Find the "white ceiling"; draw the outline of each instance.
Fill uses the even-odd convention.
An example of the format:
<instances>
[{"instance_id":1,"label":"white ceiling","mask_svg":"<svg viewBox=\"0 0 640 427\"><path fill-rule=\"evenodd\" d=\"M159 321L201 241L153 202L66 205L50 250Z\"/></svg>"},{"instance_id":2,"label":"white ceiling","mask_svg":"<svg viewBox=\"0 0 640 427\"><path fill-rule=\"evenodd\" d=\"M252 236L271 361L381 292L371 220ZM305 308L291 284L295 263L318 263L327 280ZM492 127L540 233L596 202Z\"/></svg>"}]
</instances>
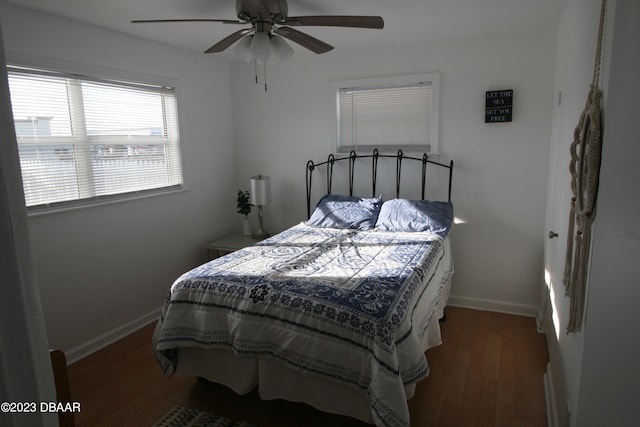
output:
<instances>
[{"instance_id":1,"label":"white ceiling","mask_svg":"<svg viewBox=\"0 0 640 427\"><path fill-rule=\"evenodd\" d=\"M334 46L337 50L341 50L410 43L442 38L466 36L549 27L557 21L566 0L289 0L289 16L320 15L380 15L386 21L384 30L369 29L312 27L301 27L297 28ZM54 14L143 38L191 50L202 52L221 39L242 27L220 23L168 23L130 24L133 19L217 18L222 19L235 19L235 0L4 0L5 3L13 4ZM297 51L305 50L292 43ZM224 57L231 58L225 51Z\"/></svg>"}]
</instances>

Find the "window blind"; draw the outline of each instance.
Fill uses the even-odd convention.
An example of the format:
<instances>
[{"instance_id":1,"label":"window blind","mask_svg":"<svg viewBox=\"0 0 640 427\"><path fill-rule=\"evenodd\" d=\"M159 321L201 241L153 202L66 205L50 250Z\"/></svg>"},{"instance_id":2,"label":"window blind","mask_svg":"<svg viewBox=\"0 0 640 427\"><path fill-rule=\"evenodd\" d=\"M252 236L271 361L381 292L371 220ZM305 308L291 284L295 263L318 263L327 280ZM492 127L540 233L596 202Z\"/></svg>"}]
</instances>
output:
<instances>
[{"instance_id":1,"label":"window blind","mask_svg":"<svg viewBox=\"0 0 640 427\"><path fill-rule=\"evenodd\" d=\"M433 90L433 84L428 81L408 84L364 87L348 87L338 89L338 146L344 149L373 148L383 146L389 146L411 150L419 146L421 150L432 151Z\"/></svg>"},{"instance_id":2,"label":"window blind","mask_svg":"<svg viewBox=\"0 0 640 427\"><path fill-rule=\"evenodd\" d=\"M170 88L141 85L124 82L110 82L92 78L9 67L9 86L22 173L26 206L45 206L78 200L89 201L116 195L129 195L144 191L182 185L182 179L176 106L174 91Z\"/></svg>"}]
</instances>

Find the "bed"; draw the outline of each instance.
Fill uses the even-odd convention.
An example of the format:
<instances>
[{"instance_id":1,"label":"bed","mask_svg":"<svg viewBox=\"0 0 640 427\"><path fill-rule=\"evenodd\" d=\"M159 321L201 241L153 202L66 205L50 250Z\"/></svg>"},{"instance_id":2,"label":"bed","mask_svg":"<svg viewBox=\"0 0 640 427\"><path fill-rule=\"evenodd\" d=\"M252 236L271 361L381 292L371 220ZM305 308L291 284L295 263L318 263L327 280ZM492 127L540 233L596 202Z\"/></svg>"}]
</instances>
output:
<instances>
[{"instance_id":1,"label":"bed","mask_svg":"<svg viewBox=\"0 0 640 427\"><path fill-rule=\"evenodd\" d=\"M226 386L243 395L257 387L262 399L282 399L307 403L321 410L353 417L380 426L410 426L407 401L414 393L416 383L428 375L429 366L424 353L429 348L441 344L439 319L443 317L453 271L449 234L453 217L451 201L421 200L415 200L331 194L329 178L328 191L312 211L308 205L308 219L270 238L192 269L179 277L170 289L153 337L154 353L165 375L197 376ZM318 164L307 163L307 198L308 204L312 171ZM398 170L406 157L400 151L396 157ZM328 171L338 159L331 156L327 159ZM376 165L380 155L374 150L372 164ZM352 152L347 159L352 164L358 156ZM425 155L420 161L431 164Z\"/></svg>"}]
</instances>

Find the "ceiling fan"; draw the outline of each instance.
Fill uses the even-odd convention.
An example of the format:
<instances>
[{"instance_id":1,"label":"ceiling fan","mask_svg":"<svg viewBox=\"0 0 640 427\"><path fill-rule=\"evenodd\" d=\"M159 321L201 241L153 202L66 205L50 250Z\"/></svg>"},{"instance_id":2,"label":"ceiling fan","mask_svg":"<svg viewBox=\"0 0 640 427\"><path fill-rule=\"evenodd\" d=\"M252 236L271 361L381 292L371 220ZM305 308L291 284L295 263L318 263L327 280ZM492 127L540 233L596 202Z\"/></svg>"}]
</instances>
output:
<instances>
[{"instance_id":1,"label":"ceiling fan","mask_svg":"<svg viewBox=\"0 0 640 427\"><path fill-rule=\"evenodd\" d=\"M218 42L204 52L213 53L221 52L240 40L245 38L236 52L247 60L254 59L264 63L273 52L276 56L289 56L293 51L279 36L294 42L318 54L324 53L332 50L333 46L307 34L292 28L299 26L327 26L381 29L385 26L383 19L378 16L307 16L289 17L287 0L236 0L236 9L238 20L216 19L172 19L138 20L130 21L134 23L174 22L217 22L227 24L251 24L250 28L244 28L233 33Z\"/></svg>"}]
</instances>

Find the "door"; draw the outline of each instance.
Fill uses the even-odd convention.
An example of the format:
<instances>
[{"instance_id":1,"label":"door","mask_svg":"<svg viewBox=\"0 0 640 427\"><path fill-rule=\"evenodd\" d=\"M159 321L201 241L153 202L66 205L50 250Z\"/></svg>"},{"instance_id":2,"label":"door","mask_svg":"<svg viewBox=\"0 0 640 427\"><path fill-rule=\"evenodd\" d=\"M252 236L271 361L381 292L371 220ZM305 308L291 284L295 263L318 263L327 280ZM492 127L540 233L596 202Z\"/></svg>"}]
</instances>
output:
<instances>
[{"instance_id":1,"label":"door","mask_svg":"<svg viewBox=\"0 0 640 427\"><path fill-rule=\"evenodd\" d=\"M545 378L545 392L551 403L550 412L551 426L569 426L569 415L568 400L565 379L565 372L561 346L565 338L563 321L565 325L569 308L568 301L565 297L563 281L568 222L571 196L569 166L570 156L569 149L570 141L566 141L566 135L570 135L563 126L555 121L561 117L561 106L556 104L550 152L549 176L544 236L544 283L541 294L542 320L550 359Z\"/></svg>"},{"instance_id":2,"label":"door","mask_svg":"<svg viewBox=\"0 0 640 427\"><path fill-rule=\"evenodd\" d=\"M541 293L542 319L547 341L550 362L547 371L548 395L555 400L553 415L558 426L570 426L571 414L577 407L582 361L583 333L566 333L569 316L569 300L565 295L565 287L563 281L567 243L567 233L571 199L570 150L574 132L586 102L593 73L594 50L596 45L599 0L589 0L589 2L568 3L569 9L565 12L559 25L558 42L558 53L556 65L555 100L553 111L550 151L549 174L545 228L541 237L545 240L544 249L544 282ZM584 25L584 22L593 22L593 25ZM579 21L575 16L582 16Z\"/></svg>"}]
</instances>

